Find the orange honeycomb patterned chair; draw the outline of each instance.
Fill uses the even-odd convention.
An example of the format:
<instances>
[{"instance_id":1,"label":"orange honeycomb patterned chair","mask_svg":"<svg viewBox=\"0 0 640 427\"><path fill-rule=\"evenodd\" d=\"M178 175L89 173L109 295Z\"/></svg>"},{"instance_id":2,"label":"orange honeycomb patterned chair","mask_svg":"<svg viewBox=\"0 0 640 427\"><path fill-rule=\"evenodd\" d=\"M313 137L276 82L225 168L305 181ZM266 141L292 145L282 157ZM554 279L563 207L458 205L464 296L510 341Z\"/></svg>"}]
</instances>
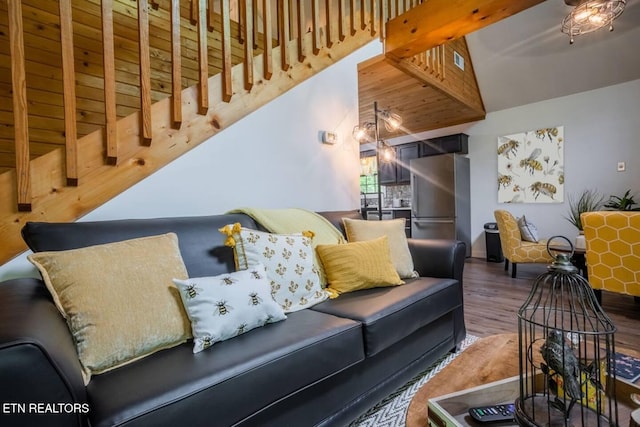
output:
<instances>
[{"instance_id":1,"label":"orange honeycomb patterned chair","mask_svg":"<svg viewBox=\"0 0 640 427\"><path fill-rule=\"evenodd\" d=\"M541 240L537 243L522 240L521 233L517 221L511 213L505 210L496 210L494 214L498 227L502 251L505 258L505 270L508 270L510 262L512 265L512 277L515 278L517 273L517 263L551 263L552 259L546 248L547 240Z\"/></svg>"},{"instance_id":2,"label":"orange honeycomb patterned chair","mask_svg":"<svg viewBox=\"0 0 640 427\"><path fill-rule=\"evenodd\" d=\"M640 256L640 212L618 211L598 211L585 213L581 215L586 245L586 259L588 278L593 289L597 291L607 291L636 296L636 301L640 301Z\"/></svg>"}]
</instances>

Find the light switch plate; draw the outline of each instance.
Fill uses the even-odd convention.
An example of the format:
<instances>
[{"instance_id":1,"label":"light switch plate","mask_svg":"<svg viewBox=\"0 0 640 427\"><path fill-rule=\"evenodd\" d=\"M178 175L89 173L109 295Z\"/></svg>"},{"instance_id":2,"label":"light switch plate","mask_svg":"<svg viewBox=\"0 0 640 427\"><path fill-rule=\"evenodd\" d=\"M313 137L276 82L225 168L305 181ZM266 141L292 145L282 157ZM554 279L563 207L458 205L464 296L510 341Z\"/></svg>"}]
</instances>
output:
<instances>
[{"instance_id":1,"label":"light switch plate","mask_svg":"<svg viewBox=\"0 0 640 427\"><path fill-rule=\"evenodd\" d=\"M336 132L328 131L324 131L322 137L322 142L326 144L335 144L337 141L337 134Z\"/></svg>"}]
</instances>

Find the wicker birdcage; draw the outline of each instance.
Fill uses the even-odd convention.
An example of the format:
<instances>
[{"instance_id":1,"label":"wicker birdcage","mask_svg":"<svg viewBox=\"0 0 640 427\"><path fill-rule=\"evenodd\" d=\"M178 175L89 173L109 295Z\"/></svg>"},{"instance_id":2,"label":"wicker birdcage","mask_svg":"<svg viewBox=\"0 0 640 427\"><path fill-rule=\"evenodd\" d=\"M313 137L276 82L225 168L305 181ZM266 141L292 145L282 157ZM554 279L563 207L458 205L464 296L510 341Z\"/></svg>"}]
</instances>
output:
<instances>
[{"instance_id":1,"label":"wicker birdcage","mask_svg":"<svg viewBox=\"0 0 640 427\"><path fill-rule=\"evenodd\" d=\"M573 248L569 240L561 236L554 236L547 245L547 249L554 259L547 272L537 277L527 299L518 312L520 357L520 394L516 402L516 421L523 426L618 426L618 408L615 396L615 345L614 338L615 326L600 306L592 289L587 281L570 262L570 255L548 249L551 240L559 237L566 239L573 255Z\"/></svg>"}]
</instances>

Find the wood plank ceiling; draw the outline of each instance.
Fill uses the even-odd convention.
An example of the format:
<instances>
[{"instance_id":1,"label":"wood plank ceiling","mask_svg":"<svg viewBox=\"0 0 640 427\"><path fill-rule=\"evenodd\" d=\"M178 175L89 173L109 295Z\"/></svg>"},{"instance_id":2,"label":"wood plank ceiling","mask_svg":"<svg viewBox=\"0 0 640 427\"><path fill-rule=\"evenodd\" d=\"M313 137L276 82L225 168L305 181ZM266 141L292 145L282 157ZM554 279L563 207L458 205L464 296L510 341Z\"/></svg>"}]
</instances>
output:
<instances>
[{"instance_id":1,"label":"wood plank ceiling","mask_svg":"<svg viewBox=\"0 0 640 427\"><path fill-rule=\"evenodd\" d=\"M460 0L453 2L449 0L429 0L418 5L404 14L388 22L386 26L385 53L358 65L359 119L360 125L374 120L374 101L378 102L378 109L389 109L403 118L403 128L391 132L380 126L380 137L384 139L442 128L483 119L486 115L464 35L498 21L542 2L544 0ZM464 61L463 69L454 64L454 52Z\"/></svg>"}]
</instances>

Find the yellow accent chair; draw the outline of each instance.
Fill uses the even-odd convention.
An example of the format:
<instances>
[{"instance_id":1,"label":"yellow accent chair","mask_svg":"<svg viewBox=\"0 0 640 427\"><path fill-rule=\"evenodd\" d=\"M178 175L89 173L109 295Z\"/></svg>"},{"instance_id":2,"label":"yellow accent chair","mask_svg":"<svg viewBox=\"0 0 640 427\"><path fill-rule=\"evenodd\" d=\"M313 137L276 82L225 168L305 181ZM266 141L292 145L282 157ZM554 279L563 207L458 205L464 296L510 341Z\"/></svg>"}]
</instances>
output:
<instances>
[{"instance_id":1,"label":"yellow accent chair","mask_svg":"<svg viewBox=\"0 0 640 427\"><path fill-rule=\"evenodd\" d=\"M636 296L636 301L640 301L640 256L640 212L620 211L597 211L584 213L581 216L586 245L586 259L588 278L593 289L597 291L607 291Z\"/></svg>"},{"instance_id":2,"label":"yellow accent chair","mask_svg":"<svg viewBox=\"0 0 640 427\"><path fill-rule=\"evenodd\" d=\"M547 240L541 240L536 243L522 240L521 232L516 219L511 213L505 210L496 210L494 214L498 227L502 251L505 258L505 270L508 270L510 261L512 265L512 278L516 277L518 263L544 263L548 264L552 262L552 258L547 251Z\"/></svg>"}]
</instances>

